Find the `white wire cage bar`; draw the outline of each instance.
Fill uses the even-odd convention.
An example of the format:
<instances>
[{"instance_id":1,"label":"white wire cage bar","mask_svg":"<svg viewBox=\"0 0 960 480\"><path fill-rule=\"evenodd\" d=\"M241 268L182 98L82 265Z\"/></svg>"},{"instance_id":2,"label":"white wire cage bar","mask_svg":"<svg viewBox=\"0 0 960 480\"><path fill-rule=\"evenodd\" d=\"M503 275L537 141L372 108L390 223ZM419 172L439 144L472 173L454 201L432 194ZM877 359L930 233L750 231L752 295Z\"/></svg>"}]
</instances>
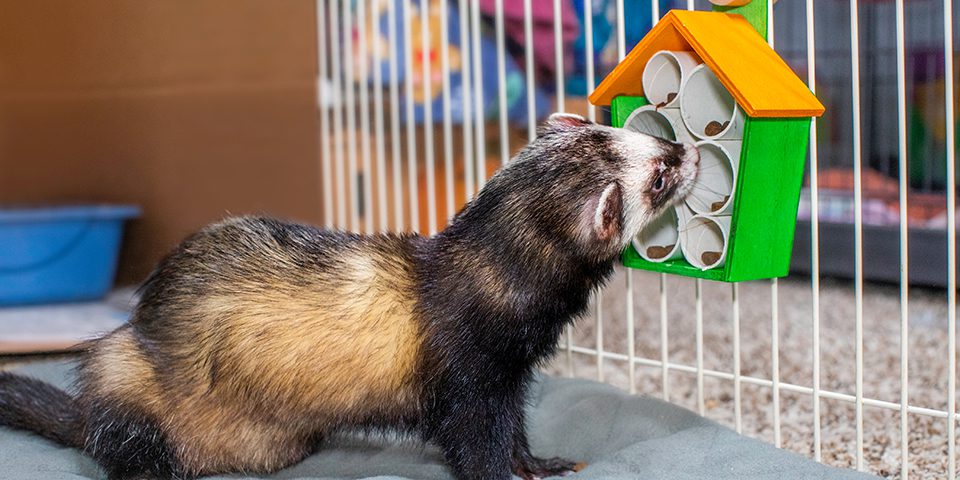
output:
<instances>
[{"instance_id":1,"label":"white wire cage bar","mask_svg":"<svg viewBox=\"0 0 960 480\"><path fill-rule=\"evenodd\" d=\"M808 245L807 259L788 280L730 285L620 269L608 288L595 292L591 317L566 330L552 373L589 377L678 403L745 433L825 462L899 478L956 478L956 215L954 18L951 0L767 2L769 41L828 106L825 116L811 122L803 218L795 235ZM367 233L391 230L431 234L439 230L525 142L536 137L536 122L552 111L576 112L603 123L609 113L588 104L583 98L656 20L670 8L710 9L706 1L542 0L326 0L317 2L318 93L324 225ZM917 282L915 273L930 251L916 249L917 235L939 236L943 284L932 287ZM871 246L876 232L877 182L885 186L895 250L878 260ZM822 246L835 235L838 207L845 216L851 275L837 275ZM934 199L940 204L942 225L916 224L915 210ZM886 262L897 275L878 282L872 271L878 262ZM837 203L838 184L843 186L844 202Z\"/></svg>"}]
</instances>

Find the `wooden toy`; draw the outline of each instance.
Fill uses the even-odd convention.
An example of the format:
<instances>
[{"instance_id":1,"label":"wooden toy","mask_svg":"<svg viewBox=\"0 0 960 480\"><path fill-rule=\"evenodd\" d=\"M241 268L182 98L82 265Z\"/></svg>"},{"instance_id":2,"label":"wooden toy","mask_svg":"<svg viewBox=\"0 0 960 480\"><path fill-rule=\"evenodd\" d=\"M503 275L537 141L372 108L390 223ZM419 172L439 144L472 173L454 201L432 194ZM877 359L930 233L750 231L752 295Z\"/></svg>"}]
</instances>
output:
<instances>
[{"instance_id":1,"label":"wooden toy","mask_svg":"<svg viewBox=\"0 0 960 480\"><path fill-rule=\"evenodd\" d=\"M714 12L669 11L589 96L594 105L611 105L612 125L697 145L701 155L701 170L691 196L639 234L621 256L624 264L629 267L721 281L742 281L785 276L788 272L811 118L822 114L825 108L763 38L766 32L767 1L737 1L714 7Z\"/></svg>"}]
</instances>

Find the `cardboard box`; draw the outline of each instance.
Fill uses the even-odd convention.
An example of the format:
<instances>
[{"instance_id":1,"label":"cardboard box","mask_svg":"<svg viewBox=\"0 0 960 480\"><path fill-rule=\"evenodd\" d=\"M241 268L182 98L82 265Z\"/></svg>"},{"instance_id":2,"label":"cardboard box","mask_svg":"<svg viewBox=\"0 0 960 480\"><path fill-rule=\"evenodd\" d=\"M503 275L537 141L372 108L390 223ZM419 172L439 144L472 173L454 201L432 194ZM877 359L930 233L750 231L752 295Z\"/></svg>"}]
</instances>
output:
<instances>
[{"instance_id":1,"label":"cardboard box","mask_svg":"<svg viewBox=\"0 0 960 480\"><path fill-rule=\"evenodd\" d=\"M226 215L264 213L319 223L321 218L316 82L315 2L304 0L277 2L258 0L167 0L160 2L97 0L78 2L43 0L27 2L0 0L0 151L0 203L97 202L137 203L144 209L144 218L132 223L121 259L119 283L134 283L142 280L158 259L187 234Z\"/></svg>"}]
</instances>

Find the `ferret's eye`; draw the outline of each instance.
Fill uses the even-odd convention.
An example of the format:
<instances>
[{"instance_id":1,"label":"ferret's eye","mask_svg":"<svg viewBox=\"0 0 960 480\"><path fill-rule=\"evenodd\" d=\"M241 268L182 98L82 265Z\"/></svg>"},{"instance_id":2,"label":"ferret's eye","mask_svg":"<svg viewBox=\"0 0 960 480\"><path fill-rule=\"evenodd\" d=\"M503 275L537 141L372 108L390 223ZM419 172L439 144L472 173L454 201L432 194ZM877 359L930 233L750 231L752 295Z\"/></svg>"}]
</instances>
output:
<instances>
[{"instance_id":1,"label":"ferret's eye","mask_svg":"<svg viewBox=\"0 0 960 480\"><path fill-rule=\"evenodd\" d=\"M654 182L652 187L652 191L655 193L659 193L664 187L664 180L663 175L659 175Z\"/></svg>"}]
</instances>

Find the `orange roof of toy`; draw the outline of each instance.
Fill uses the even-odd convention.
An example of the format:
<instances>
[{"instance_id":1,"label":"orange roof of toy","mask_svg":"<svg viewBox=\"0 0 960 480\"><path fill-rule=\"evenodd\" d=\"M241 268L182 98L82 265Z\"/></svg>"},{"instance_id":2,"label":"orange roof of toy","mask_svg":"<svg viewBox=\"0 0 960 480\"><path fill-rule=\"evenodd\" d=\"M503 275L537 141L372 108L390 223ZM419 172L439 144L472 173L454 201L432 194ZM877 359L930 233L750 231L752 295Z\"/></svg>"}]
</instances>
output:
<instances>
[{"instance_id":1,"label":"orange roof of toy","mask_svg":"<svg viewBox=\"0 0 960 480\"><path fill-rule=\"evenodd\" d=\"M801 117L820 116L825 108L790 68L741 15L713 12L672 10L648 33L590 95L590 102L596 105L609 105L614 97L621 95L643 96L642 77L644 66L655 53L662 50L694 50L731 93L746 114L752 117Z\"/></svg>"}]
</instances>

